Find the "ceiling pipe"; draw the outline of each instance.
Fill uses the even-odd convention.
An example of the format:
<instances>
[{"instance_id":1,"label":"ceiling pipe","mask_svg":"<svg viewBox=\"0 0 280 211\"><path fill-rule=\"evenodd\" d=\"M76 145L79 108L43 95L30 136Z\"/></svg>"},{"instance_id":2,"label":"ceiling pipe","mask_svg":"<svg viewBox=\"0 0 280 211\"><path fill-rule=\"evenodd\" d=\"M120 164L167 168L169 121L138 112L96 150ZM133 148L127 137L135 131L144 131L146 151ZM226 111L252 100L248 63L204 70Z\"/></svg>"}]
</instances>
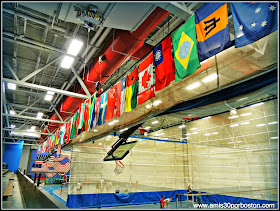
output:
<instances>
[{"instance_id":1,"label":"ceiling pipe","mask_svg":"<svg viewBox=\"0 0 280 211\"><path fill-rule=\"evenodd\" d=\"M32 17L19 12L14 11L9 9L3 8L3 12L6 12L15 16L18 16L32 21L39 24L44 25L48 27L52 27L51 26L50 24L46 22ZM64 33L66 32L66 29L58 26L56 26L54 24L53 29L60 31Z\"/></svg>"},{"instance_id":2,"label":"ceiling pipe","mask_svg":"<svg viewBox=\"0 0 280 211\"><path fill-rule=\"evenodd\" d=\"M148 17L137 29L137 30L131 33L127 31L121 30L116 30L114 41L114 49L121 52L131 55L135 54L144 44L144 41L147 35L170 13L161 8L157 7ZM88 79L85 79L85 84L90 92L93 93L95 92L95 86L91 83L99 81L99 82L103 83L107 80L108 76L114 72L126 61L131 57L120 54L112 51L112 43L113 39L111 38L99 54L93 61L90 66L88 75ZM75 99L71 97L67 97L62 105L62 110L69 112L76 112L83 100ZM105 59L101 66L98 62L99 55L105 55ZM98 42L94 48L90 51L89 56L93 55L98 48ZM67 118L70 114L60 113L63 119ZM58 119L57 115L53 113L53 116L49 119ZM79 93L84 93L81 87Z\"/></svg>"}]
</instances>

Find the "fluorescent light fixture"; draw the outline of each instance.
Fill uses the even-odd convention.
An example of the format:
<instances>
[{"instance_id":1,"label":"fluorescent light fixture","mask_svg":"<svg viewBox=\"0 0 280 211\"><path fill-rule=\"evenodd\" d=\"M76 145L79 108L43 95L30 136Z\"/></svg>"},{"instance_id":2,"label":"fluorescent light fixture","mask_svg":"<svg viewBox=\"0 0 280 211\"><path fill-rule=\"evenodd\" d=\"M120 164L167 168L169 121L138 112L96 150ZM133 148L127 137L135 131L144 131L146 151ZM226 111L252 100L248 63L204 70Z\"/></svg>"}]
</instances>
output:
<instances>
[{"instance_id":1,"label":"fluorescent light fixture","mask_svg":"<svg viewBox=\"0 0 280 211\"><path fill-rule=\"evenodd\" d=\"M204 119L210 119L211 117L212 116L208 116L208 117L201 118Z\"/></svg>"},{"instance_id":2,"label":"fluorescent light fixture","mask_svg":"<svg viewBox=\"0 0 280 211\"><path fill-rule=\"evenodd\" d=\"M69 56L64 56L62 62L61 63L61 67L67 69L69 69L71 66L74 60L74 58Z\"/></svg>"},{"instance_id":3,"label":"fluorescent light fixture","mask_svg":"<svg viewBox=\"0 0 280 211\"><path fill-rule=\"evenodd\" d=\"M243 125L250 124L250 122L244 122L240 123L240 125Z\"/></svg>"},{"instance_id":4,"label":"fluorescent light fixture","mask_svg":"<svg viewBox=\"0 0 280 211\"><path fill-rule=\"evenodd\" d=\"M258 103L251 105L251 107L253 107L258 106L263 104L265 103L262 102Z\"/></svg>"},{"instance_id":5,"label":"fluorescent light fixture","mask_svg":"<svg viewBox=\"0 0 280 211\"><path fill-rule=\"evenodd\" d=\"M54 92L50 91L47 91L47 95L54 95Z\"/></svg>"},{"instance_id":6,"label":"fluorescent light fixture","mask_svg":"<svg viewBox=\"0 0 280 211\"><path fill-rule=\"evenodd\" d=\"M152 124L156 124L160 122L156 120L157 121L153 121Z\"/></svg>"},{"instance_id":7,"label":"fluorescent light fixture","mask_svg":"<svg viewBox=\"0 0 280 211\"><path fill-rule=\"evenodd\" d=\"M207 133L209 134L203 134L206 136L210 136L212 134Z\"/></svg>"},{"instance_id":8,"label":"fluorescent light fixture","mask_svg":"<svg viewBox=\"0 0 280 211\"><path fill-rule=\"evenodd\" d=\"M47 94L44 99L48 101L51 101L53 97L53 95L49 95Z\"/></svg>"},{"instance_id":9,"label":"fluorescent light fixture","mask_svg":"<svg viewBox=\"0 0 280 211\"><path fill-rule=\"evenodd\" d=\"M67 52L69 54L75 56L79 53L80 50L83 45L83 42L79 40L75 39L74 38L71 42Z\"/></svg>"},{"instance_id":10,"label":"fluorescent light fixture","mask_svg":"<svg viewBox=\"0 0 280 211\"><path fill-rule=\"evenodd\" d=\"M191 134L198 134L198 132L194 132Z\"/></svg>"},{"instance_id":11,"label":"fluorescent light fixture","mask_svg":"<svg viewBox=\"0 0 280 211\"><path fill-rule=\"evenodd\" d=\"M270 137L270 139L278 139L278 137Z\"/></svg>"},{"instance_id":12,"label":"fluorescent light fixture","mask_svg":"<svg viewBox=\"0 0 280 211\"><path fill-rule=\"evenodd\" d=\"M96 132L99 131L95 129L92 131Z\"/></svg>"},{"instance_id":13,"label":"fluorescent light fixture","mask_svg":"<svg viewBox=\"0 0 280 211\"><path fill-rule=\"evenodd\" d=\"M261 127L267 125L265 124L260 124L256 125L256 127Z\"/></svg>"},{"instance_id":14,"label":"fluorescent light fixture","mask_svg":"<svg viewBox=\"0 0 280 211\"><path fill-rule=\"evenodd\" d=\"M27 132L26 132L22 135L26 136L35 137L40 137L40 135L35 133Z\"/></svg>"},{"instance_id":15,"label":"fluorescent light fixture","mask_svg":"<svg viewBox=\"0 0 280 211\"><path fill-rule=\"evenodd\" d=\"M196 82L192 84L185 88L188 90L191 90L196 88L200 86L202 84L200 82Z\"/></svg>"},{"instance_id":16,"label":"fluorescent light fixture","mask_svg":"<svg viewBox=\"0 0 280 211\"><path fill-rule=\"evenodd\" d=\"M162 101L161 100L157 100L152 104L155 106L159 105Z\"/></svg>"},{"instance_id":17,"label":"fluorescent light fixture","mask_svg":"<svg viewBox=\"0 0 280 211\"><path fill-rule=\"evenodd\" d=\"M150 109L152 106L152 104L149 104L145 106L147 107L145 108Z\"/></svg>"},{"instance_id":18,"label":"fluorescent light fixture","mask_svg":"<svg viewBox=\"0 0 280 211\"><path fill-rule=\"evenodd\" d=\"M277 124L279 122L276 121L275 122L271 122L267 123L270 125L273 124Z\"/></svg>"},{"instance_id":19,"label":"fluorescent light fixture","mask_svg":"<svg viewBox=\"0 0 280 211\"><path fill-rule=\"evenodd\" d=\"M35 131L36 127L37 126L31 126L30 131Z\"/></svg>"},{"instance_id":20,"label":"fluorescent light fixture","mask_svg":"<svg viewBox=\"0 0 280 211\"><path fill-rule=\"evenodd\" d=\"M230 125L230 127L235 127L240 125L238 124L232 124L234 125Z\"/></svg>"},{"instance_id":21,"label":"fluorescent light fixture","mask_svg":"<svg viewBox=\"0 0 280 211\"><path fill-rule=\"evenodd\" d=\"M8 112L12 115L15 115L15 112L12 110L11 110Z\"/></svg>"},{"instance_id":22,"label":"fluorescent light fixture","mask_svg":"<svg viewBox=\"0 0 280 211\"><path fill-rule=\"evenodd\" d=\"M241 116L247 116L253 114L251 113L245 113L243 114L239 115Z\"/></svg>"},{"instance_id":23,"label":"fluorescent light fixture","mask_svg":"<svg viewBox=\"0 0 280 211\"><path fill-rule=\"evenodd\" d=\"M143 129L148 130L151 128L151 127L148 126Z\"/></svg>"},{"instance_id":24,"label":"fluorescent light fixture","mask_svg":"<svg viewBox=\"0 0 280 211\"><path fill-rule=\"evenodd\" d=\"M186 126L185 125L181 125L181 126L178 127L180 128L185 128Z\"/></svg>"},{"instance_id":25,"label":"fluorescent light fixture","mask_svg":"<svg viewBox=\"0 0 280 211\"><path fill-rule=\"evenodd\" d=\"M206 83L211 81L217 78L217 74L215 74L217 73L213 74L204 78L202 81L202 82Z\"/></svg>"},{"instance_id":26,"label":"fluorescent light fixture","mask_svg":"<svg viewBox=\"0 0 280 211\"><path fill-rule=\"evenodd\" d=\"M235 143L242 143L244 141L238 141Z\"/></svg>"},{"instance_id":27,"label":"fluorescent light fixture","mask_svg":"<svg viewBox=\"0 0 280 211\"><path fill-rule=\"evenodd\" d=\"M38 117L42 117L43 115L43 113L42 112L38 112L37 115Z\"/></svg>"},{"instance_id":28,"label":"fluorescent light fixture","mask_svg":"<svg viewBox=\"0 0 280 211\"><path fill-rule=\"evenodd\" d=\"M235 142L228 142L228 144L233 144Z\"/></svg>"},{"instance_id":29,"label":"fluorescent light fixture","mask_svg":"<svg viewBox=\"0 0 280 211\"><path fill-rule=\"evenodd\" d=\"M213 135L218 134L218 132L214 132L211 134L215 134Z\"/></svg>"},{"instance_id":30,"label":"fluorescent light fixture","mask_svg":"<svg viewBox=\"0 0 280 211\"><path fill-rule=\"evenodd\" d=\"M11 128L15 128L17 126L13 125L10 125Z\"/></svg>"},{"instance_id":31,"label":"fluorescent light fixture","mask_svg":"<svg viewBox=\"0 0 280 211\"><path fill-rule=\"evenodd\" d=\"M7 85L8 89L15 90L16 90L16 84L12 83L7 83Z\"/></svg>"},{"instance_id":32,"label":"fluorescent light fixture","mask_svg":"<svg viewBox=\"0 0 280 211\"><path fill-rule=\"evenodd\" d=\"M194 130L198 128L196 128L192 128L189 130Z\"/></svg>"},{"instance_id":33,"label":"fluorescent light fixture","mask_svg":"<svg viewBox=\"0 0 280 211\"><path fill-rule=\"evenodd\" d=\"M228 117L228 119L232 119L240 117L237 115L233 116Z\"/></svg>"}]
</instances>

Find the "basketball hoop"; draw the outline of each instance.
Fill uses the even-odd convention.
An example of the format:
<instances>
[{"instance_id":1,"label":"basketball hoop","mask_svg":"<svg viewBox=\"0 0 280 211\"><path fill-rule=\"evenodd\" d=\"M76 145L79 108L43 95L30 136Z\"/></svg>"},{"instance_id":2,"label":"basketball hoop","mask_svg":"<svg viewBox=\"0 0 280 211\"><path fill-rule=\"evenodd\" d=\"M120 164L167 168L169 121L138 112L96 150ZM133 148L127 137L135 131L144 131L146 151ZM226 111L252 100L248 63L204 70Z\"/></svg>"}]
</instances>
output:
<instances>
[{"instance_id":1,"label":"basketball hoop","mask_svg":"<svg viewBox=\"0 0 280 211\"><path fill-rule=\"evenodd\" d=\"M116 165L116 166L114 170L115 174L118 175L122 173L124 166L124 165L121 161L117 160L119 161L115 161Z\"/></svg>"}]
</instances>

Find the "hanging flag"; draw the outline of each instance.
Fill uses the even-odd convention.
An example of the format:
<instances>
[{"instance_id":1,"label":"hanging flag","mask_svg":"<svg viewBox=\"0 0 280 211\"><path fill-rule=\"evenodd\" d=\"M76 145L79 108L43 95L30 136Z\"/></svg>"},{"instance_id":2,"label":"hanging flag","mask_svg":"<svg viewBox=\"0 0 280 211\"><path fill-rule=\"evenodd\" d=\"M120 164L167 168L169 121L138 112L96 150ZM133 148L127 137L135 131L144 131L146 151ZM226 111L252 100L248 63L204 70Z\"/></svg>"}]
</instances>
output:
<instances>
[{"instance_id":1,"label":"hanging flag","mask_svg":"<svg viewBox=\"0 0 280 211\"><path fill-rule=\"evenodd\" d=\"M124 77L124 78L115 85L116 89L116 108L117 106L116 113L116 117L118 117L124 113L125 112L126 98L126 82L127 76Z\"/></svg>"},{"instance_id":2,"label":"hanging flag","mask_svg":"<svg viewBox=\"0 0 280 211\"><path fill-rule=\"evenodd\" d=\"M57 158L60 158L61 150L61 145L59 144L57 148Z\"/></svg>"},{"instance_id":3,"label":"hanging flag","mask_svg":"<svg viewBox=\"0 0 280 211\"><path fill-rule=\"evenodd\" d=\"M40 154L41 149L41 145L39 145L37 151L37 155Z\"/></svg>"},{"instance_id":4,"label":"hanging flag","mask_svg":"<svg viewBox=\"0 0 280 211\"><path fill-rule=\"evenodd\" d=\"M195 13L195 19L197 38L197 44L199 60L202 61L220 52L229 47L231 43L230 38L229 26L228 21L228 12L227 3L206 3L198 9Z\"/></svg>"},{"instance_id":5,"label":"hanging flag","mask_svg":"<svg viewBox=\"0 0 280 211\"><path fill-rule=\"evenodd\" d=\"M136 67L136 68L133 72L128 75L127 74L126 89L126 99L125 112L129 112L133 110L137 105L138 87L139 83L138 82L138 67Z\"/></svg>"},{"instance_id":6,"label":"hanging flag","mask_svg":"<svg viewBox=\"0 0 280 211\"><path fill-rule=\"evenodd\" d=\"M102 125L105 124L106 120L105 122L106 111L107 112L108 94L108 91L106 91L106 92L102 94L101 98L100 107L98 121L98 125Z\"/></svg>"},{"instance_id":7,"label":"hanging flag","mask_svg":"<svg viewBox=\"0 0 280 211\"><path fill-rule=\"evenodd\" d=\"M96 92L95 92L91 99L89 100L91 100L90 103L90 113L89 126L88 130L91 130L93 127L93 125L95 117L95 106L96 96Z\"/></svg>"},{"instance_id":8,"label":"hanging flag","mask_svg":"<svg viewBox=\"0 0 280 211\"><path fill-rule=\"evenodd\" d=\"M86 132L87 131L89 126L88 125L89 117L89 113L90 109L89 108L89 99L88 99L86 100L85 101L84 119L84 124L83 124L85 128Z\"/></svg>"},{"instance_id":9,"label":"hanging flag","mask_svg":"<svg viewBox=\"0 0 280 211\"><path fill-rule=\"evenodd\" d=\"M79 108L73 117L72 125L71 129L70 138L71 139L75 137L76 137L77 133L77 120L79 113Z\"/></svg>"},{"instance_id":10,"label":"hanging flag","mask_svg":"<svg viewBox=\"0 0 280 211\"><path fill-rule=\"evenodd\" d=\"M169 85L171 81L175 80L175 67L174 60L172 56L171 41L171 35L169 35L166 39L161 42L153 51L153 53L155 64L155 91L158 91Z\"/></svg>"},{"instance_id":11,"label":"hanging flag","mask_svg":"<svg viewBox=\"0 0 280 211\"><path fill-rule=\"evenodd\" d=\"M151 53L143 62L139 64L139 80L138 99L138 105L139 105L145 102L149 99L155 96L154 90L154 86L153 67L154 66L153 61L153 53Z\"/></svg>"},{"instance_id":12,"label":"hanging flag","mask_svg":"<svg viewBox=\"0 0 280 211\"><path fill-rule=\"evenodd\" d=\"M232 16L234 25L235 37L235 47L241 47L252 43L262 38L263 37L268 35L278 29L278 15L277 17L278 12L277 3L259 3L255 2L253 3L230 3L232 12Z\"/></svg>"},{"instance_id":13,"label":"hanging flag","mask_svg":"<svg viewBox=\"0 0 280 211\"><path fill-rule=\"evenodd\" d=\"M200 67L200 63L198 57L196 41L195 17L194 15L176 31L172 34L172 40L174 52L175 72L175 81L179 81L188 76L192 74Z\"/></svg>"},{"instance_id":14,"label":"hanging flag","mask_svg":"<svg viewBox=\"0 0 280 211\"><path fill-rule=\"evenodd\" d=\"M106 111L105 121L108 121L112 119L114 115L114 111L116 103L115 104L116 100L116 88L115 86L110 89L109 88L108 95L107 112Z\"/></svg>"},{"instance_id":15,"label":"hanging flag","mask_svg":"<svg viewBox=\"0 0 280 211\"><path fill-rule=\"evenodd\" d=\"M82 129L84 120L84 115L85 107L85 103L84 101L81 105L78 119L77 120L78 131L80 129Z\"/></svg>"},{"instance_id":16,"label":"hanging flag","mask_svg":"<svg viewBox=\"0 0 280 211\"><path fill-rule=\"evenodd\" d=\"M70 121L67 123L66 130L65 143L68 144L70 139L71 132L73 120L73 116Z\"/></svg>"},{"instance_id":17,"label":"hanging flag","mask_svg":"<svg viewBox=\"0 0 280 211\"><path fill-rule=\"evenodd\" d=\"M59 141L60 133L60 129L59 127L56 131L55 136L55 146L57 146Z\"/></svg>"},{"instance_id":18,"label":"hanging flag","mask_svg":"<svg viewBox=\"0 0 280 211\"><path fill-rule=\"evenodd\" d=\"M64 125L60 127L60 135L59 142L58 143L62 145L63 143L64 145L64 136L66 129L66 124L64 124Z\"/></svg>"},{"instance_id":19,"label":"hanging flag","mask_svg":"<svg viewBox=\"0 0 280 211\"><path fill-rule=\"evenodd\" d=\"M100 110L101 96L95 100L95 111L94 109L95 114L93 119L92 128L97 126L98 121L99 117Z\"/></svg>"},{"instance_id":20,"label":"hanging flag","mask_svg":"<svg viewBox=\"0 0 280 211\"><path fill-rule=\"evenodd\" d=\"M49 136L47 140L48 144L48 151L50 152L52 148L52 145L51 140L52 142L52 137L50 135L50 138Z\"/></svg>"},{"instance_id":21,"label":"hanging flag","mask_svg":"<svg viewBox=\"0 0 280 211\"><path fill-rule=\"evenodd\" d=\"M55 134L53 135L52 136L52 150L55 146L55 136L56 138Z\"/></svg>"}]
</instances>

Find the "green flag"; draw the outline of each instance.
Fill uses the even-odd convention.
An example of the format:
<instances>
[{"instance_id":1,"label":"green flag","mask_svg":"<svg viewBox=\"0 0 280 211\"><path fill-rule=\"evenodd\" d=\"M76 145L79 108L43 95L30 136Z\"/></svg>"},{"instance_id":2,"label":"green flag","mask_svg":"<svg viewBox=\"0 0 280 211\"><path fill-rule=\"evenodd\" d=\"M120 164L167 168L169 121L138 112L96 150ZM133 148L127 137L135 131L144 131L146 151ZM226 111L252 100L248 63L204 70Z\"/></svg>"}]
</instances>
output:
<instances>
[{"instance_id":1,"label":"green flag","mask_svg":"<svg viewBox=\"0 0 280 211\"><path fill-rule=\"evenodd\" d=\"M91 128L92 116L93 118L92 112L94 112L94 106L96 95L96 91L93 96L89 99L89 113L88 126L87 130L88 132Z\"/></svg>"},{"instance_id":2,"label":"green flag","mask_svg":"<svg viewBox=\"0 0 280 211\"><path fill-rule=\"evenodd\" d=\"M72 127L71 128L70 139L74 138L75 136L76 138L77 130L77 120L79 113L79 108L78 110L73 117Z\"/></svg>"},{"instance_id":3,"label":"green flag","mask_svg":"<svg viewBox=\"0 0 280 211\"><path fill-rule=\"evenodd\" d=\"M177 31L172 34L172 40L174 53L175 71L175 81L179 81L188 76L192 74L200 67L201 67L198 56L197 48L196 33L195 20L195 16L193 15L189 20L180 27Z\"/></svg>"},{"instance_id":4,"label":"green flag","mask_svg":"<svg viewBox=\"0 0 280 211\"><path fill-rule=\"evenodd\" d=\"M77 122L78 128L79 129L81 129L83 127L84 117L85 106L85 102L84 101L81 105L80 112L79 116L80 114L79 122Z\"/></svg>"}]
</instances>

